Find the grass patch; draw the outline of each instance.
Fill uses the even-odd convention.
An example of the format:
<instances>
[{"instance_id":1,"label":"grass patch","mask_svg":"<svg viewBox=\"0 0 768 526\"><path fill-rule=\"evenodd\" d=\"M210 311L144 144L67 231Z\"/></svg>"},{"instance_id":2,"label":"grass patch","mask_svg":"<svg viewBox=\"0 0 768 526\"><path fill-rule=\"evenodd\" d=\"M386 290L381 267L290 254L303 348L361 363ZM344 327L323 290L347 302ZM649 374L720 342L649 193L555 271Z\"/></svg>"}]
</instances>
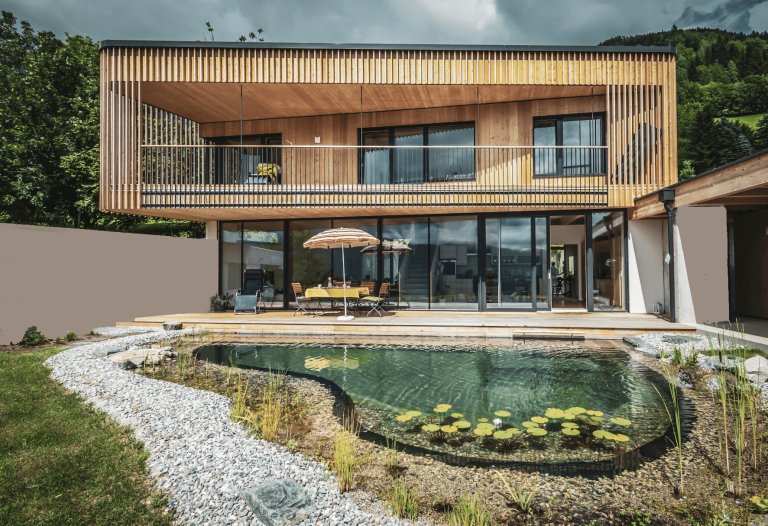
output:
<instances>
[{"instance_id":1,"label":"grass patch","mask_svg":"<svg viewBox=\"0 0 768 526\"><path fill-rule=\"evenodd\" d=\"M752 128L752 129L756 129L758 123L764 114L754 114L756 115L738 116L730 117L732 116L726 116L727 119L734 122L742 123L746 124ZM717 117L714 121L719 122L721 118Z\"/></svg>"},{"instance_id":2,"label":"grass patch","mask_svg":"<svg viewBox=\"0 0 768 526\"><path fill-rule=\"evenodd\" d=\"M0 488L0 524L63 525L170 525L173 517L165 512L165 499L151 490L146 463L149 455L133 437L129 429L121 427L102 413L83 403L81 396L66 393L59 385L48 377L48 369L41 364L45 359L57 353L60 349L48 348L28 352L0 353Z\"/></svg>"},{"instance_id":3,"label":"grass patch","mask_svg":"<svg viewBox=\"0 0 768 526\"><path fill-rule=\"evenodd\" d=\"M748 359L754 356L760 356L768 358L768 352L754 348L748 348L741 350L725 350L714 348L716 349L709 349L699 350L698 352L707 356L717 356L721 353L724 355L737 355L746 359Z\"/></svg>"}]
</instances>

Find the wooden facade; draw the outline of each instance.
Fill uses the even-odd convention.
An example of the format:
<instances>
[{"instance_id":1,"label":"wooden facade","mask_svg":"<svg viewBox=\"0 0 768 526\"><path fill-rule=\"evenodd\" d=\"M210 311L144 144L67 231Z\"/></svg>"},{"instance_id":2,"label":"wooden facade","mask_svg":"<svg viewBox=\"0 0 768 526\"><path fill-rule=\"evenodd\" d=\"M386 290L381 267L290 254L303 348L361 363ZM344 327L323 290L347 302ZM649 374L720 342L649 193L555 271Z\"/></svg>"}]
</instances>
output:
<instances>
[{"instance_id":1,"label":"wooden facade","mask_svg":"<svg viewBox=\"0 0 768 526\"><path fill-rule=\"evenodd\" d=\"M101 210L195 220L340 216L360 215L360 206L380 215L519 209L630 208L636 198L677 182L675 71L675 54L672 48L451 48L440 46L403 49L392 46L309 46L254 43L250 44L106 42L101 47ZM469 121L475 122L474 180L418 185L362 185L358 177L360 128ZM534 173L533 117L589 113L605 115L605 146L593 148L593 154L602 156L605 172L541 178ZM228 159L242 159L248 152L211 145L211 137L280 133L281 183L277 185L245 185L241 179L213 180L212 148Z\"/></svg>"}]
</instances>

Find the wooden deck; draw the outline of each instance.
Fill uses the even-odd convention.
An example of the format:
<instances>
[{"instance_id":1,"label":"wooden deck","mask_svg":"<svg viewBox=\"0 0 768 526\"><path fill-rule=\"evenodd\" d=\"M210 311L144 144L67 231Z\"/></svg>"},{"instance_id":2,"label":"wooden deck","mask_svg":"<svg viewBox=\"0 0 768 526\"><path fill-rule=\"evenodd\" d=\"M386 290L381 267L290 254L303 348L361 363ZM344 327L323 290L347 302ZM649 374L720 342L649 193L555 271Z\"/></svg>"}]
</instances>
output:
<instances>
[{"instance_id":1,"label":"wooden deck","mask_svg":"<svg viewBox=\"0 0 768 526\"><path fill-rule=\"evenodd\" d=\"M673 324L661 317L647 314L566 312L515 313L408 311L393 311L386 317L359 317L349 323L336 321L337 313L314 317L286 311L271 310L257 315L222 313L198 313L143 317L136 318L133 322L119 322L123 326L157 326L169 321L182 322L184 327L196 327L217 332L256 336L304 336L365 337L535 338L590 339L621 339L625 336L654 332L696 333L696 326Z\"/></svg>"}]
</instances>

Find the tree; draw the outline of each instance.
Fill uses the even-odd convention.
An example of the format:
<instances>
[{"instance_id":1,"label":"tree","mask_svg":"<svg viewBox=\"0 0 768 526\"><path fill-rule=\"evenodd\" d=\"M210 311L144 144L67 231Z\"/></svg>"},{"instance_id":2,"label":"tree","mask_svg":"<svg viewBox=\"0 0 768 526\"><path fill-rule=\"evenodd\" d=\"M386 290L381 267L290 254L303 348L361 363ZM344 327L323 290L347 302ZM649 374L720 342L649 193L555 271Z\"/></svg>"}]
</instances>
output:
<instances>
[{"instance_id":1,"label":"tree","mask_svg":"<svg viewBox=\"0 0 768 526\"><path fill-rule=\"evenodd\" d=\"M755 145L755 150L760 151L768 149L768 114L765 114L760 120L757 125Z\"/></svg>"}]
</instances>

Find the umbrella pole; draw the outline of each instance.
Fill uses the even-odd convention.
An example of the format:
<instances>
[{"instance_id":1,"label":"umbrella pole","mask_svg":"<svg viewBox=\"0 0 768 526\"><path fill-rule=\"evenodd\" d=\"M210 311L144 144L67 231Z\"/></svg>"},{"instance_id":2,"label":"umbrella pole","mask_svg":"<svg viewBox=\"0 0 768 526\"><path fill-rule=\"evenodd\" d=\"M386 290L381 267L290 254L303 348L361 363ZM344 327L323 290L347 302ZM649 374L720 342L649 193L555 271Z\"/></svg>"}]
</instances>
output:
<instances>
[{"instance_id":1,"label":"umbrella pole","mask_svg":"<svg viewBox=\"0 0 768 526\"><path fill-rule=\"evenodd\" d=\"M342 262L343 284L344 305L345 309L344 316L337 317L337 320L342 321L350 321L356 318L348 315L347 307L346 284L346 278L345 263L343 242L341 248L342 250Z\"/></svg>"}]
</instances>

